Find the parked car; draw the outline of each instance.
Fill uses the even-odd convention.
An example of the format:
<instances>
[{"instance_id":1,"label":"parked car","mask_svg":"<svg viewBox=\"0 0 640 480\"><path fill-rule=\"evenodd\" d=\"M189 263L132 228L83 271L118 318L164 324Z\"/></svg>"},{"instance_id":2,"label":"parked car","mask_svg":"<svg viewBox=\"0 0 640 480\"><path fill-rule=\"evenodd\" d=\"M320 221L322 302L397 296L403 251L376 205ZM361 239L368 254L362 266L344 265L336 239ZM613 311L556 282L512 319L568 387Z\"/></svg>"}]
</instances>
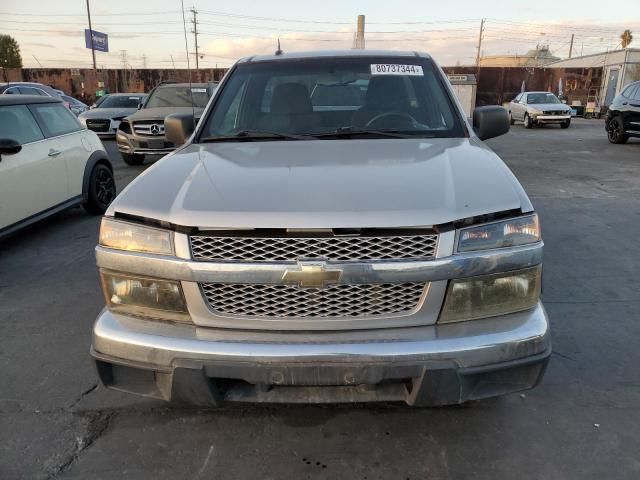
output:
<instances>
[{"instance_id":1,"label":"parked car","mask_svg":"<svg viewBox=\"0 0 640 480\"><path fill-rule=\"evenodd\" d=\"M444 74L429 55L416 53L355 50L320 53L283 53L242 59L231 68L194 130L194 115L187 109L165 118L167 141L182 147L146 170L113 201L102 222L96 254L107 305L94 324L92 350L104 386L151 397L213 405L226 401L291 402L403 400L412 405L437 405L463 402L533 387L541 379L551 350L547 316L540 300L542 243L538 216L520 184L499 157L481 141L509 131L508 111L498 105L476 108L470 125ZM316 85L362 80L367 90L359 100L335 88L336 95L314 108L309 95Z\"/></svg>"},{"instance_id":2,"label":"parked car","mask_svg":"<svg viewBox=\"0 0 640 480\"><path fill-rule=\"evenodd\" d=\"M630 137L640 138L640 81L629 84L614 100L607 111L606 123L606 127L608 138L611 143L618 144L626 143Z\"/></svg>"},{"instance_id":3,"label":"parked car","mask_svg":"<svg viewBox=\"0 0 640 480\"><path fill-rule=\"evenodd\" d=\"M105 102L106 98L108 98L110 94L105 94L101 96L96 98L96 101L88 108L91 109L98 108L104 100Z\"/></svg>"},{"instance_id":4,"label":"parked car","mask_svg":"<svg viewBox=\"0 0 640 480\"><path fill-rule=\"evenodd\" d=\"M62 101L67 108L71 108L71 104L63 99L62 98L60 91L49 86L43 84L32 82L10 82L8 83L0 83L0 94L11 94L36 95L50 97Z\"/></svg>"},{"instance_id":5,"label":"parked car","mask_svg":"<svg viewBox=\"0 0 640 480\"><path fill-rule=\"evenodd\" d=\"M558 124L563 128L569 128L571 121L571 107L564 104L552 93L548 92L522 92L514 99L509 103L509 111L510 121L512 125L517 121L522 121L526 128L531 128L535 125L554 124Z\"/></svg>"},{"instance_id":6,"label":"parked car","mask_svg":"<svg viewBox=\"0 0 640 480\"><path fill-rule=\"evenodd\" d=\"M86 111L88 111L89 107L81 101L69 96L62 94L61 98L70 105L70 110L77 116Z\"/></svg>"},{"instance_id":7,"label":"parked car","mask_svg":"<svg viewBox=\"0 0 640 480\"><path fill-rule=\"evenodd\" d=\"M88 129L92 130L102 137L114 137L121 121L126 117L135 113L146 98L146 94L134 93L120 93L116 94L111 94L96 107L79 115L80 122L85 125Z\"/></svg>"},{"instance_id":8,"label":"parked car","mask_svg":"<svg viewBox=\"0 0 640 480\"><path fill-rule=\"evenodd\" d=\"M159 85L150 92L141 109L121 122L116 133L116 137L118 148L125 163L129 165L141 165L144 161L145 155L162 155L171 152L177 147L165 138L164 118L171 113L190 112L195 111L198 116L202 113L215 89L217 84L195 83L179 83L167 82Z\"/></svg>"},{"instance_id":9,"label":"parked car","mask_svg":"<svg viewBox=\"0 0 640 480\"><path fill-rule=\"evenodd\" d=\"M111 165L100 141L94 133L82 128L76 118L59 100L46 96L16 95L2 95L0 99L0 238L15 232L20 228L71 207L81 205L91 214L102 214L115 196L116 188Z\"/></svg>"}]
</instances>

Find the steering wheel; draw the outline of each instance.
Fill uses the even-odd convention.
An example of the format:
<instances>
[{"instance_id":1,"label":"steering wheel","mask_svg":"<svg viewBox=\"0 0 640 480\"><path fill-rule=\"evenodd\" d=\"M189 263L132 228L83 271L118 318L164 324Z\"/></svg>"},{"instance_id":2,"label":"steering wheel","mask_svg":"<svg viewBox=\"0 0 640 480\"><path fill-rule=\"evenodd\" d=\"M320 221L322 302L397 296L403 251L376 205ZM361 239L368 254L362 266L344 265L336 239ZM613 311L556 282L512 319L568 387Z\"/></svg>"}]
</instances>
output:
<instances>
[{"instance_id":1,"label":"steering wheel","mask_svg":"<svg viewBox=\"0 0 640 480\"><path fill-rule=\"evenodd\" d=\"M398 118L406 121L407 119L411 124L412 127L418 124L417 120L408 113L400 112L385 112L375 116L370 120L366 123L366 127L370 127L377 122L384 118L389 117L394 118Z\"/></svg>"}]
</instances>

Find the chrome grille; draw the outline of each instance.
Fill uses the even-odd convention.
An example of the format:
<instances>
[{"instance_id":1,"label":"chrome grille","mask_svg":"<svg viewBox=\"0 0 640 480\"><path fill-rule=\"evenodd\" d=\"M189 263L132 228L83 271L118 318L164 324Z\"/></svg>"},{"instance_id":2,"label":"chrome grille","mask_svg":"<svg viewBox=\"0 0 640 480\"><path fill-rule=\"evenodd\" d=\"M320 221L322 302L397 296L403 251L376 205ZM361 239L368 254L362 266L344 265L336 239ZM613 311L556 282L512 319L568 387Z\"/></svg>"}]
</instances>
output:
<instances>
[{"instance_id":1,"label":"chrome grille","mask_svg":"<svg viewBox=\"0 0 640 480\"><path fill-rule=\"evenodd\" d=\"M280 262L294 262L300 259L324 259L330 261L404 260L430 259L435 256L438 238L436 234L424 234L420 235L366 236L291 237L265 237L209 236L195 235L190 237L191 254L194 260L207 261Z\"/></svg>"},{"instance_id":2,"label":"chrome grille","mask_svg":"<svg viewBox=\"0 0 640 480\"><path fill-rule=\"evenodd\" d=\"M215 315L230 316L272 318L344 318L363 317L412 313L418 306L427 284L420 282L396 284L343 284L331 285L324 289L305 289L283 284L236 284L202 283L200 285L204 298L210 309Z\"/></svg>"},{"instance_id":3,"label":"chrome grille","mask_svg":"<svg viewBox=\"0 0 640 480\"><path fill-rule=\"evenodd\" d=\"M146 123L138 122L134 122L133 126L134 132L141 135L152 136L164 136L165 132L164 122L161 120L157 122L144 122Z\"/></svg>"}]
</instances>

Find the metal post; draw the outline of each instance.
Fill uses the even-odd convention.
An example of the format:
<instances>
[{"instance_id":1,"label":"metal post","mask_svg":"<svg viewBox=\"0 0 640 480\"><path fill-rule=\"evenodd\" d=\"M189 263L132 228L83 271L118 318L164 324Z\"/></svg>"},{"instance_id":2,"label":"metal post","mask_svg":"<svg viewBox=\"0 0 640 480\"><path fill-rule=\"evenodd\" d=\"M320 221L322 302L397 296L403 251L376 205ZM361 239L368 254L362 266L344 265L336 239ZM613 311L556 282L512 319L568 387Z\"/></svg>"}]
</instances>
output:
<instances>
[{"instance_id":1,"label":"metal post","mask_svg":"<svg viewBox=\"0 0 640 480\"><path fill-rule=\"evenodd\" d=\"M568 57L571 58L572 58L572 54L574 41L574 34L572 34L571 37L569 53Z\"/></svg>"},{"instance_id":2,"label":"metal post","mask_svg":"<svg viewBox=\"0 0 640 480\"><path fill-rule=\"evenodd\" d=\"M89 0L86 0L86 4L88 19L90 38L91 49L93 62L93 69L95 74L96 72L96 80L97 78L97 72L96 61L94 45L93 38L93 32L92 28L90 11Z\"/></svg>"},{"instance_id":3,"label":"metal post","mask_svg":"<svg viewBox=\"0 0 640 480\"><path fill-rule=\"evenodd\" d=\"M478 44L477 50L476 65L479 69L480 64L481 50L482 42L483 38L484 28L485 19L482 19L480 28Z\"/></svg>"}]
</instances>

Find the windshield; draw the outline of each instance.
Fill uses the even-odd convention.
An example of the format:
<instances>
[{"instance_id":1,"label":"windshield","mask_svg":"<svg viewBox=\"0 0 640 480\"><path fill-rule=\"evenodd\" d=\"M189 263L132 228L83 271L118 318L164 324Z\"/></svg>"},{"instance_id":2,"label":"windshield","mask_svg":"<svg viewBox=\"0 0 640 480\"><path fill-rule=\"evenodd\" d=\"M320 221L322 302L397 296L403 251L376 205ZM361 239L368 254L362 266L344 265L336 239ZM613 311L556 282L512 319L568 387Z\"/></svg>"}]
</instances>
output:
<instances>
[{"instance_id":1,"label":"windshield","mask_svg":"<svg viewBox=\"0 0 640 480\"><path fill-rule=\"evenodd\" d=\"M527 104L558 104L562 102L558 99L555 95L551 93L535 93L527 95Z\"/></svg>"},{"instance_id":2,"label":"windshield","mask_svg":"<svg viewBox=\"0 0 640 480\"><path fill-rule=\"evenodd\" d=\"M217 98L212 114L203 130L203 140L238 136L248 136L269 133L275 138L288 134L290 139L299 139L305 136L331 138L330 133L348 133L354 135L365 132L393 132L408 136L460 137L466 135L460 119L445 88L440 74L430 60L413 57L360 58L323 58L306 60L262 62L241 64L236 67Z\"/></svg>"},{"instance_id":3,"label":"windshield","mask_svg":"<svg viewBox=\"0 0 640 480\"><path fill-rule=\"evenodd\" d=\"M206 107L209 97L207 86L199 86L193 85L190 89L189 85L185 86L167 85L155 89L151 94L144 108L165 107L189 107L193 106L202 108Z\"/></svg>"},{"instance_id":4,"label":"windshield","mask_svg":"<svg viewBox=\"0 0 640 480\"><path fill-rule=\"evenodd\" d=\"M100 108L114 108L133 109L137 108L138 104L142 102L145 96L125 95L111 95L99 104Z\"/></svg>"}]
</instances>

